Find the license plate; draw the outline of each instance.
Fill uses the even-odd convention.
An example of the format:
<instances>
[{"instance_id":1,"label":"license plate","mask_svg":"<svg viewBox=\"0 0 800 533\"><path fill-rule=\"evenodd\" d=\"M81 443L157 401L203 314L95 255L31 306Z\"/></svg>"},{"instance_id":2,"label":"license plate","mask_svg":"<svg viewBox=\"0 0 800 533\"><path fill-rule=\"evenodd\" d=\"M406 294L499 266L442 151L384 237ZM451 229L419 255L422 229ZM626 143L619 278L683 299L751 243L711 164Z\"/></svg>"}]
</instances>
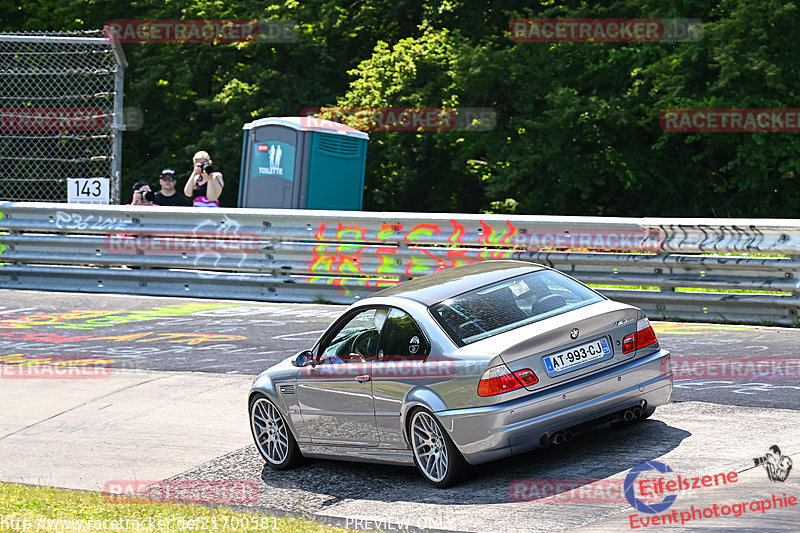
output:
<instances>
[{"instance_id":1,"label":"license plate","mask_svg":"<svg viewBox=\"0 0 800 533\"><path fill-rule=\"evenodd\" d=\"M612 353L611 349L606 338L603 337L552 355L545 356L543 360L547 370L550 374L563 372L583 365L588 362L601 360Z\"/></svg>"}]
</instances>

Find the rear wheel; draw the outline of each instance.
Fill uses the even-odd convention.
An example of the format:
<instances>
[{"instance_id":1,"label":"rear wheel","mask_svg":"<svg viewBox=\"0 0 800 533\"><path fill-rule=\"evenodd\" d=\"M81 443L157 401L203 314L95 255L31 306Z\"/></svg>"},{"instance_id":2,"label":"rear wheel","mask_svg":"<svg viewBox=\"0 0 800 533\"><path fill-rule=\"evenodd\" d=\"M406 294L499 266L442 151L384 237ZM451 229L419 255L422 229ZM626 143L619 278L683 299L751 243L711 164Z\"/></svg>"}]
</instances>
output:
<instances>
[{"instance_id":1,"label":"rear wheel","mask_svg":"<svg viewBox=\"0 0 800 533\"><path fill-rule=\"evenodd\" d=\"M258 395L251 403L250 409L251 429L257 448L270 467L279 470L288 469L295 465L302 456L295 440L284 418L274 404L264 396Z\"/></svg>"},{"instance_id":2,"label":"rear wheel","mask_svg":"<svg viewBox=\"0 0 800 533\"><path fill-rule=\"evenodd\" d=\"M417 410L412 415L409 426L410 432L410 438L416 466L428 482L439 488L444 488L457 483L466 475L469 466L450 438L433 415L424 410Z\"/></svg>"}]
</instances>

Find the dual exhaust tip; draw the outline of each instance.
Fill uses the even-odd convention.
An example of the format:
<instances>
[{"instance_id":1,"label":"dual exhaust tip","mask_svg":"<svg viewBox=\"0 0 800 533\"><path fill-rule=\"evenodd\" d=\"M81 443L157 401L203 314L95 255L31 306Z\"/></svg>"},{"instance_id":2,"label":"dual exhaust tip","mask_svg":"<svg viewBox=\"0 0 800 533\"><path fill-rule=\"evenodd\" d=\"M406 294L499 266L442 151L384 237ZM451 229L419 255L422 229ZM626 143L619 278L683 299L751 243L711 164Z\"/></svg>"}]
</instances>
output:
<instances>
[{"instance_id":1,"label":"dual exhaust tip","mask_svg":"<svg viewBox=\"0 0 800 533\"><path fill-rule=\"evenodd\" d=\"M544 441L544 446L555 445L560 445L568 442L572 440L574 436L572 432L568 430L559 431L551 435L545 434L541 440Z\"/></svg>"},{"instance_id":2,"label":"dual exhaust tip","mask_svg":"<svg viewBox=\"0 0 800 533\"><path fill-rule=\"evenodd\" d=\"M543 434L540 440L540 445L543 447L547 447L553 445L561 445L573 440L574 436L573 432L569 430L562 430L552 434ZM644 413L643 406L638 404L637 406L631 407L615 415L617 420L621 419L627 422L631 422L640 418L641 418Z\"/></svg>"},{"instance_id":3,"label":"dual exhaust tip","mask_svg":"<svg viewBox=\"0 0 800 533\"><path fill-rule=\"evenodd\" d=\"M630 422L641 417L644 411L639 406L635 406L637 407L630 408L624 411L622 415L625 422Z\"/></svg>"},{"instance_id":4,"label":"dual exhaust tip","mask_svg":"<svg viewBox=\"0 0 800 533\"><path fill-rule=\"evenodd\" d=\"M555 445L559 445L570 441L573 439L573 435L571 431L565 431L560 431L554 434L551 438L551 443Z\"/></svg>"}]
</instances>

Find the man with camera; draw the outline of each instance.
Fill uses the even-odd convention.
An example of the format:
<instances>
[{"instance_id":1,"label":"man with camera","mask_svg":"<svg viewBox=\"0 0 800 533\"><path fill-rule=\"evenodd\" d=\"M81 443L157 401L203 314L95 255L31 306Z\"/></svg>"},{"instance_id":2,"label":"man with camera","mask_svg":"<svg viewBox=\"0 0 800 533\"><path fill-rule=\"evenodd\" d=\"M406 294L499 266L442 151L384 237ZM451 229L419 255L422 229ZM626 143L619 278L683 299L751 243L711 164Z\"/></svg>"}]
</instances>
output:
<instances>
[{"instance_id":1,"label":"man with camera","mask_svg":"<svg viewBox=\"0 0 800 533\"><path fill-rule=\"evenodd\" d=\"M184 194L192 200L192 204L197 207L219 207L219 200L224 184L221 173L214 171L211 159L208 153L204 151L199 151L194 155L193 160L194 168L192 173L186 183L184 189Z\"/></svg>"},{"instance_id":2,"label":"man with camera","mask_svg":"<svg viewBox=\"0 0 800 533\"><path fill-rule=\"evenodd\" d=\"M143 181L136 182L133 187L133 197L130 205L156 206L182 206L187 207L192 205L188 198L177 191L175 185L177 180L174 170L168 169L163 169L161 175L160 180L161 190L157 192L153 192L147 182Z\"/></svg>"},{"instance_id":3,"label":"man with camera","mask_svg":"<svg viewBox=\"0 0 800 533\"><path fill-rule=\"evenodd\" d=\"M150 188L149 184L144 181L138 181L133 186L133 197L130 205L154 206L155 193Z\"/></svg>"},{"instance_id":4,"label":"man with camera","mask_svg":"<svg viewBox=\"0 0 800 533\"><path fill-rule=\"evenodd\" d=\"M792 468L793 463L790 457L781 453L780 449L776 444L770 447L768 453L760 457L754 458L754 462L755 466L763 465L767 472L768 478L773 482L778 481L782 482L786 480Z\"/></svg>"},{"instance_id":5,"label":"man with camera","mask_svg":"<svg viewBox=\"0 0 800 533\"><path fill-rule=\"evenodd\" d=\"M161 173L160 180L161 190L154 194L153 204L161 206L180 206L187 207L192 205L191 201L180 192L176 190L176 185L177 179L175 176L175 171L171 169L164 169Z\"/></svg>"}]
</instances>

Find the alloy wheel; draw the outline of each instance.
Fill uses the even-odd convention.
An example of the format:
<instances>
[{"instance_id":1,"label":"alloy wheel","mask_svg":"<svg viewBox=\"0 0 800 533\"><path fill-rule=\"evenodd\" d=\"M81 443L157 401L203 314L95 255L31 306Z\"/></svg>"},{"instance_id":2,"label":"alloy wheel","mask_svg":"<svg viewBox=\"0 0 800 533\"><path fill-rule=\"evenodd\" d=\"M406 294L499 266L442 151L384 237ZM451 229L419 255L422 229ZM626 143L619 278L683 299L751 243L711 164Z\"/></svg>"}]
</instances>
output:
<instances>
[{"instance_id":1,"label":"alloy wheel","mask_svg":"<svg viewBox=\"0 0 800 533\"><path fill-rule=\"evenodd\" d=\"M251 410L251 423L256 442L263 456L271 463L279 465L286 461L290 446L288 431L286 424L275 406L265 398L260 398L255 401Z\"/></svg>"},{"instance_id":2,"label":"alloy wheel","mask_svg":"<svg viewBox=\"0 0 800 533\"><path fill-rule=\"evenodd\" d=\"M448 473L448 453L444 435L439 425L431 415L424 411L419 411L414 416L412 423L412 431L413 449L420 469L426 477L435 482L441 482Z\"/></svg>"}]
</instances>

